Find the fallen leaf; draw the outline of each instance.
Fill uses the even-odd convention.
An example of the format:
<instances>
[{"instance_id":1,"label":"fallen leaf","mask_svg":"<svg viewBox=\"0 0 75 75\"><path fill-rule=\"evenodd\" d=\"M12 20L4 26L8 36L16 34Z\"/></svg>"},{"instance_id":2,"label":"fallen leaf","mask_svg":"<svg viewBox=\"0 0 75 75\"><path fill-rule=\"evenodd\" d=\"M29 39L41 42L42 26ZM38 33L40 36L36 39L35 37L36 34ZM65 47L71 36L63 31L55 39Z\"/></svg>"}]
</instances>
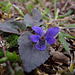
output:
<instances>
[{"instance_id":1,"label":"fallen leaf","mask_svg":"<svg viewBox=\"0 0 75 75\"><path fill-rule=\"evenodd\" d=\"M50 55L52 56L52 60L56 63L61 63L59 64L64 63L68 64L68 59L63 53L56 51L52 48L50 47L51 48L50 51L51 49Z\"/></svg>"}]
</instances>

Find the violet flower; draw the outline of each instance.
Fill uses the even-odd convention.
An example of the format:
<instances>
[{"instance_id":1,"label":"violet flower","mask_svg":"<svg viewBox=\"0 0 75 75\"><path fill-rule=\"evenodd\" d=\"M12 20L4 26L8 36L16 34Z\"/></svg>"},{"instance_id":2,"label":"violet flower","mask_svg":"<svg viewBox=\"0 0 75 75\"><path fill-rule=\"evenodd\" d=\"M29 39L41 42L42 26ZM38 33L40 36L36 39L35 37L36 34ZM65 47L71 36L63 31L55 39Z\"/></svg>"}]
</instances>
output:
<instances>
[{"instance_id":1,"label":"violet flower","mask_svg":"<svg viewBox=\"0 0 75 75\"><path fill-rule=\"evenodd\" d=\"M32 28L35 32L37 35L31 35L30 37L32 41L33 42L37 42L36 47L38 50L45 50L46 48L46 40L47 42L47 43L51 45L52 43L53 45L56 40L54 37L58 34L59 30L59 28L57 27L53 27L47 30L48 31L44 34L42 29L40 28L42 27L33 26Z\"/></svg>"}]
</instances>

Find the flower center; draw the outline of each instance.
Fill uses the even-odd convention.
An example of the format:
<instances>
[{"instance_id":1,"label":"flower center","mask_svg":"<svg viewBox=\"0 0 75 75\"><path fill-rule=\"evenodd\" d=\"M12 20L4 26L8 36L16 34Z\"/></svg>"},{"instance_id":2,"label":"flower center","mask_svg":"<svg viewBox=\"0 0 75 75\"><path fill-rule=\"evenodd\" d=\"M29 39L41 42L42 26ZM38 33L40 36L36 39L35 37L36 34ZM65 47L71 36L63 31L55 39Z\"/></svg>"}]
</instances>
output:
<instances>
[{"instance_id":1,"label":"flower center","mask_svg":"<svg viewBox=\"0 0 75 75\"><path fill-rule=\"evenodd\" d=\"M41 39L44 40L45 40L45 36L42 36Z\"/></svg>"},{"instance_id":2,"label":"flower center","mask_svg":"<svg viewBox=\"0 0 75 75\"><path fill-rule=\"evenodd\" d=\"M43 35L40 40L39 38L39 45L42 46L40 45L45 45L45 37Z\"/></svg>"}]
</instances>

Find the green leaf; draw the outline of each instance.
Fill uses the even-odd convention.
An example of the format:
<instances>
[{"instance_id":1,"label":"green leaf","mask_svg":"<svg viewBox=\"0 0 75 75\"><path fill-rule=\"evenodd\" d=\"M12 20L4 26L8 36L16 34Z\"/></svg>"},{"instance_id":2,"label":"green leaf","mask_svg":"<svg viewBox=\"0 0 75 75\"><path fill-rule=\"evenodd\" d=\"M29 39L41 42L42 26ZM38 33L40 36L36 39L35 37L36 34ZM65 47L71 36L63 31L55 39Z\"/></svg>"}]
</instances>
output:
<instances>
[{"instance_id":1,"label":"green leaf","mask_svg":"<svg viewBox=\"0 0 75 75\"><path fill-rule=\"evenodd\" d=\"M70 67L70 71L72 72L74 67L74 62Z\"/></svg>"},{"instance_id":2,"label":"green leaf","mask_svg":"<svg viewBox=\"0 0 75 75\"><path fill-rule=\"evenodd\" d=\"M26 0L22 0L22 3L26 2L24 1Z\"/></svg>"},{"instance_id":3,"label":"green leaf","mask_svg":"<svg viewBox=\"0 0 75 75\"><path fill-rule=\"evenodd\" d=\"M15 7L17 11L24 17L24 13L15 5L13 3L14 9Z\"/></svg>"},{"instance_id":4,"label":"green leaf","mask_svg":"<svg viewBox=\"0 0 75 75\"><path fill-rule=\"evenodd\" d=\"M31 12L34 6L33 4L28 4L28 6L30 10Z\"/></svg>"},{"instance_id":5,"label":"green leaf","mask_svg":"<svg viewBox=\"0 0 75 75\"><path fill-rule=\"evenodd\" d=\"M10 19L5 22L1 24L0 25L0 30L6 32L17 34L21 34L20 31L20 30L25 31L26 30L26 26L24 22L22 21L23 22L15 21L14 22L14 18L12 18Z\"/></svg>"},{"instance_id":6,"label":"green leaf","mask_svg":"<svg viewBox=\"0 0 75 75\"><path fill-rule=\"evenodd\" d=\"M11 8L11 3L10 2L6 5L5 9L6 7L6 12L10 13L11 11L10 6Z\"/></svg>"},{"instance_id":7,"label":"green leaf","mask_svg":"<svg viewBox=\"0 0 75 75\"><path fill-rule=\"evenodd\" d=\"M45 50L41 51L36 49L35 44L33 44L30 38L31 34L32 36L33 34L29 32L27 33L25 33L20 36L18 40L19 50L20 57L22 61L24 68L25 71L29 73L30 72L39 66L43 63L50 57L50 53L48 49L47 50L48 46L47 44L47 48Z\"/></svg>"},{"instance_id":8,"label":"green leaf","mask_svg":"<svg viewBox=\"0 0 75 75\"><path fill-rule=\"evenodd\" d=\"M24 69L17 64L15 67L15 75L24 75Z\"/></svg>"},{"instance_id":9,"label":"green leaf","mask_svg":"<svg viewBox=\"0 0 75 75\"><path fill-rule=\"evenodd\" d=\"M71 25L67 26L68 27L75 27L75 24L69 24Z\"/></svg>"},{"instance_id":10,"label":"green leaf","mask_svg":"<svg viewBox=\"0 0 75 75\"><path fill-rule=\"evenodd\" d=\"M71 36L71 35L64 33L66 32L61 32L61 34L65 37L75 39L75 36Z\"/></svg>"},{"instance_id":11,"label":"green leaf","mask_svg":"<svg viewBox=\"0 0 75 75\"><path fill-rule=\"evenodd\" d=\"M66 51L70 54L70 51L68 46L66 42L66 41L60 31L59 36L59 40L64 47Z\"/></svg>"},{"instance_id":12,"label":"green leaf","mask_svg":"<svg viewBox=\"0 0 75 75\"><path fill-rule=\"evenodd\" d=\"M35 0L36 3L39 3L39 0Z\"/></svg>"},{"instance_id":13,"label":"green leaf","mask_svg":"<svg viewBox=\"0 0 75 75\"><path fill-rule=\"evenodd\" d=\"M2 9L1 7L2 11L3 11L7 13L7 12L10 13L11 9L10 10L11 5L10 1L9 3L4 3L4 5L2 5Z\"/></svg>"},{"instance_id":14,"label":"green leaf","mask_svg":"<svg viewBox=\"0 0 75 75\"><path fill-rule=\"evenodd\" d=\"M9 2L6 7L8 10L11 6L11 3Z\"/></svg>"},{"instance_id":15,"label":"green leaf","mask_svg":"<svg viewBox=\"0 0 75 75\"><path fill-rule=\"evenodd\" d=\"M57 0L54 0L54 9L55 19L57 16L56 5Z\"/></svg>"},{"instance_id":16,"label":"green leaf","mask_svg":"<svg viewBox=\"0 0 75 75\"><path fill-rule=\"evenodd\" d=\"M73 36L63 34L64 37L75 39L75 37Z\"/></svg>"},{"instance_id":17,"label":"green leaf","mask_svg":"<svg viewBox=\"0 0 75 75\"><path fill-rule=\"evenodd\" d=\"M64 17L68 16L73 13L73 10L70 10L65 14L57 17L60 18L64 18Z\"/></svg>"},{"instance_id":18,"label":"green leaf","mask_svg":"<svg viewBox=\"0 0 75 75\"><path fill-rule=\"evenodd\" d=\"M9 64L8 66L7 66L9 71L9 75L15 75L15 72Z\"/></svg>"},{"instance_id":19,"label":"green leaf","mask_svg":"<svg viewBox=\"0 0 75 75\"><path fill-rule=\"evenodd\" d=\"M3 6L4 6L4 2L0 2L0 5Z\"/></svg>"},{"instance_id":20,"label":"green leaf","mask_svg":"<svg viewBox=\"0 0 75 75\"><path fill-rule=\"evenodd\" d=\"M3 10L1 11L6 11L6 9L4 5L1 9Z\"/></svg>"},{"instance_id":21,"label":"green leaf","mask_svg":"<svg viewBox=\"0 0 75 75\"><path fill-rule=\"evenodd\" d=\"M28 11L28 13L32 15L32 10L34 6L33 4L27 4L29 5L24 8Z\"/></svg>"},{"instance_id":22,"label":"green leaf","mask_svg":"<svg viewBox=\"0 0 75 75\"><path fill-rule=\"evenodd\" d=\"M7 57L4 57L0 59L0 63L3 63L7 61Z\"/></svg>"},{"instance_id":23,"label":"green leaf","mask_svg":"<svg viewBox=\"0 0 75 75\"><path fill-rule=\"evenodd\" d=\"M19 55L16 54L14 50L13 53L12 53L8 51L6 51L6 55L8 59L10 62L15 62L13 61L19 60Z\"/></svg>"},{"instance_id":24,"label":"green leaf","mask_svg":"<svg viewBox=\"0 0 75 75\"><path fill-rule=\"evenodd\" d=\"M4 56L4 53L2 48L0 46L0 58Z\"/></svg>"},{"instance_id":25,"label":"green leaf","mask_svg":"<svg viewBox=\"0 0 75 75\"><path fill-rule=\"evenodd\" d=\"M44 20L42 16L38 10L39 9L33 9L32 12L33 16L31 16L31 15L27 13L24 17L24 23L26 24L26 28L28 26L35 26L33 25L39 26L43 24L44 24Z\"/></svg>"}]
</instances>

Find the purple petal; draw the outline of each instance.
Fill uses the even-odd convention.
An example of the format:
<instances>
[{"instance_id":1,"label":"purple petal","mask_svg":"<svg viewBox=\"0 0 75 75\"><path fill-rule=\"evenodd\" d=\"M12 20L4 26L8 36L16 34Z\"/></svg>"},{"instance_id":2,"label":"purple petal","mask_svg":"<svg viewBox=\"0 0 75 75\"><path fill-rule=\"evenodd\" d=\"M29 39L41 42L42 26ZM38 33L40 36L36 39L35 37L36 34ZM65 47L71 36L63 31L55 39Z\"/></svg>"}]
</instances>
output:
<instances>
[{"instance_id":1,"label":"purple petal","mask_svg":"<svg viewBox=\"0 0 75 75\"><path fill-rule=\"evenodd\" d=\"M48 44L50 44L51 45L52 43L53 45L56 40L55 38L51 37L47 37L46 39Z\"/></svg>"},{"instance_id":2,"label":"purple petal","mask_svg":"<svg viewBox=\"0 0 75 75\"><path fill-rule=\"evenodd\" d=\"M46 49L46 45L40 45L38 42L36 45L37 50L45 50Z\"/></svg>"},{"instance_id":3,"label":"purple petal","mask_svg":"<svg viewBox=\"0 0 75 75\"><path fill-rule=\"evenodd\" d=\"M39 39L42 38L38 35L31 35L30 37L33 42L39 42Z\"/></svg>"},{"instance_id":4,"label":"purple petal","mask_svg":"<svg viewBox=\"0 0 75 75\"><path fill-rule=\"evenodd\" d=\"M43 30L40 28L42 27L34 26L32 28L36 33L38 35L42 36L43 34Z\"/></svg>"},{"instance_id":5,"label":"purple petal","mask_svg":"<svg viewBox=\"0 0 75 75\"><path fill-rule=\"evenodd\" d=\"M45 34L46 37L49 36L53 37L56 36L59 31L59 28L57 27L51 27L53 28L48 29L46 33Z\"/></svg>"}]
</instances>

